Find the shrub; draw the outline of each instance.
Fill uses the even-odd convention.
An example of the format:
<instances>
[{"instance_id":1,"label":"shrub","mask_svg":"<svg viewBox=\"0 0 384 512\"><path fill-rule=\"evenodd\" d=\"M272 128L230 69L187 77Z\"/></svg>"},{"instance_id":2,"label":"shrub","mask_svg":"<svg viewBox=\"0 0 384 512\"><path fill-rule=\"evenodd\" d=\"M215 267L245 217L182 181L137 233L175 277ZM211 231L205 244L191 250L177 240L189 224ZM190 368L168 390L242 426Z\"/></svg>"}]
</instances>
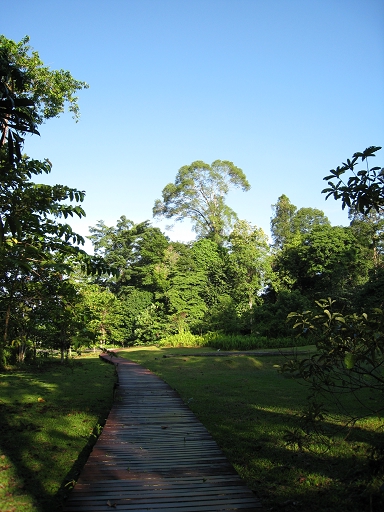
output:
<instances>
[{"instance_id":1,"label":"shrub","mask_svg":"<svg viewBox=\"0 0 384 512\"><path fill-rule=\"evenodd\" d=\"M293 343L293 339L292 328L286 322L287 315L292 311L304 311L310 309L311 302L298 291L295 290L290 292L286 291L281 291L278 295L275 303L270 303L266 302L254 309L253 321L253 325L260 335L275 338L291 338L291 347Z\"/></svg>"},{"instance_id":2,"label":"shrub","mask_svg":"<svg viewBox=\"0 0 384 512\"><path fill-rule=\"evenodd\" d=\"M233 335L217 332L209 332L203 336L205 344L213 348L223 350L234 350L236 351L274 348L278 349L283 348L290 348L294 346L304 346L308 344L308 339L301 339L295 340L290 337L270 338L258 335Z\"/></svg>"},{"instance_id":3,"label":"shrub","mask_svg":"<svg viewBox=\"0 0 384 512\"><path fill-rule=\"evenodd\" d=\"M180 333L168 336L160 340L157 345L160 347L200 347L206 345L205 339L201 336L195 335L189 332L183 332L185 333Z\"/></svg>"}]
</instances>

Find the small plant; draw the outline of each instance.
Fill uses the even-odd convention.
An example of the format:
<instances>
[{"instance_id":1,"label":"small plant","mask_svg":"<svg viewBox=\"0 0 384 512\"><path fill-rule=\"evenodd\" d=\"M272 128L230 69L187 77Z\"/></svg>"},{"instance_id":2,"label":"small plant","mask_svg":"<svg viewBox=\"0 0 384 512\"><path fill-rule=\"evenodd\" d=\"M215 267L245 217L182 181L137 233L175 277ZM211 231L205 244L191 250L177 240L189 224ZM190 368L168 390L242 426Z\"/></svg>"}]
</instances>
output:
<instances>
[{"instance_id":1,"label":"small plant","mask_svg":"<svg viewBox=\"0 0 384 512\"><path fill-rule=\"evenodd\" d=\"M72 480L68 481L65 485L64 487L70 489L74 488L76 484L76 482L73 478Z\"/></svg>"},{"instance_id":2,"label":"small plant","mask_svg":"<svg viewBox=\"0 0 384 512\"><path fill-rule=\"evenodd\" d=\"M364 406L366 410L364 415L371 415L382 414L384 404L378 399L384 390L383 372L384 368L384 312L377 308L369 313L343 315L336 307L336 301L330 298L316 301L317 310L293 313L288 314L287 321L293 320L293 328L298 330L300 334L309 330L313 332L316 337L317 353L307 359L291 361L283 367L284 371L290 372L303 379L310 385L314 397L327 395L342 407L344 397L353 396L357 402ZM363 398L365 391L372 395L369 401Z\"/></svg>"},{"instance_id":3,"label":"small plant","mask_svg":"<svg viewBox=\"0 0 384 512\"><path fill-rule=\"evenodd\" d=\"M310 436L306 433L300 428L296 428L291 430L287 429L284 432L283 439L287 445L295 449L297 448L300 452L306 447L307 447L310 441Z\"/></svg>"},{"instance_id":4,"label":"small plant","mask_svg":"<svg viewBox=\"0 0 384 512\"><path fill-rule=\"evenodd\" d=\"M98 422L95 426L91 435L96 438L98 438L100 436L103 429L103 428Z\"/></svg>"}]
</instances>

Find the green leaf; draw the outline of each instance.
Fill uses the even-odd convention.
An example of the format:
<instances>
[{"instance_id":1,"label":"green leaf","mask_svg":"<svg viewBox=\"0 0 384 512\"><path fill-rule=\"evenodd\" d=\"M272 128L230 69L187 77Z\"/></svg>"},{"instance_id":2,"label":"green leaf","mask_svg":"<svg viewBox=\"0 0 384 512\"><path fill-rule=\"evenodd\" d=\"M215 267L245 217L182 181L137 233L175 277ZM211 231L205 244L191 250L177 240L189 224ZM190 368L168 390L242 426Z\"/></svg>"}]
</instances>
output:
<instances>
[{"instance_id":1,"label":"green leaf","mask_svg":"<svg viewBox=\"0 0 384 512\"><path fill-rule=\"evenodd\" d=\"M330 310L324 309L323 312L327 315L330 320L332 319L332 316L330 312L328 311Z\"/></svg>"},{"instance_id":2,"label":"green leaf","mask_svg":"<svg viewBox=\"0 0 384 512\"><path fill-rule=\"evenodd\" d=\"M351 353L346 353L344 359L344 363L347 369L353 369L353 368L355 365L356 359L356 355Z\"/></svg>"}]
</instances>

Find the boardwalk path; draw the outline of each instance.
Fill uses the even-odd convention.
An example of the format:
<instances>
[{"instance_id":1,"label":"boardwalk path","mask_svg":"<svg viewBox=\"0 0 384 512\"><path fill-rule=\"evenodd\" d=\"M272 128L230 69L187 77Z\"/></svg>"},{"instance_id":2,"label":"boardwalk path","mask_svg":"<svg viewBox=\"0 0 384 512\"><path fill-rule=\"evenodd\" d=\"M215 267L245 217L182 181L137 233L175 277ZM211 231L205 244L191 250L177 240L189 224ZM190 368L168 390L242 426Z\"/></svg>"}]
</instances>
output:
<instances>
[{"instance_id":1,"label":"boardwalk path","mask_svg":"<svg viewBox=\"0 0 384 512\"><path fill-rule=\"evenodd\" d=\"M175 391L159 378L136 363L120 358L103 355L104 359L115 364L118 372L119 383L118 394L103 430L64 508L65 512L86 511L94 512L115 510L120 511L188 512L240 510L245 511L260 511L260 503L236 473L205 428L182 401Z\"/></svg>"}]
</instances>

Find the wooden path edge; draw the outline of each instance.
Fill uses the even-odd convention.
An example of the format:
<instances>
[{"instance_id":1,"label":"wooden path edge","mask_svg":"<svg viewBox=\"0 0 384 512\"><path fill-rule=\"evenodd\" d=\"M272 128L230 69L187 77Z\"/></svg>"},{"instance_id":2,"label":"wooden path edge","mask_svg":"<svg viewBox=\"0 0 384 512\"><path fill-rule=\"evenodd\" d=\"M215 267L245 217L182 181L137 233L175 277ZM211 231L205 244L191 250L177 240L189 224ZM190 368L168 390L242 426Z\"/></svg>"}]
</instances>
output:
<instances>
[{"instance_id":1,"label":"wooden path edge","mask_svg":"<svg viewBox=\"0 0 384 512\"><path fill-rule=\"evenodd\" d=\"M255 495L244 483L206 429L171 387L156 375L134 362L109 353L100 354L101 360L114 364L118 375L118 383L113 404L104 427L86 463L74 488L64 504L63 512L100 512L113 510L135 512L147 511L160 512L177 512L262 511L261 503Z\"/></svg>"}]
</instances>

